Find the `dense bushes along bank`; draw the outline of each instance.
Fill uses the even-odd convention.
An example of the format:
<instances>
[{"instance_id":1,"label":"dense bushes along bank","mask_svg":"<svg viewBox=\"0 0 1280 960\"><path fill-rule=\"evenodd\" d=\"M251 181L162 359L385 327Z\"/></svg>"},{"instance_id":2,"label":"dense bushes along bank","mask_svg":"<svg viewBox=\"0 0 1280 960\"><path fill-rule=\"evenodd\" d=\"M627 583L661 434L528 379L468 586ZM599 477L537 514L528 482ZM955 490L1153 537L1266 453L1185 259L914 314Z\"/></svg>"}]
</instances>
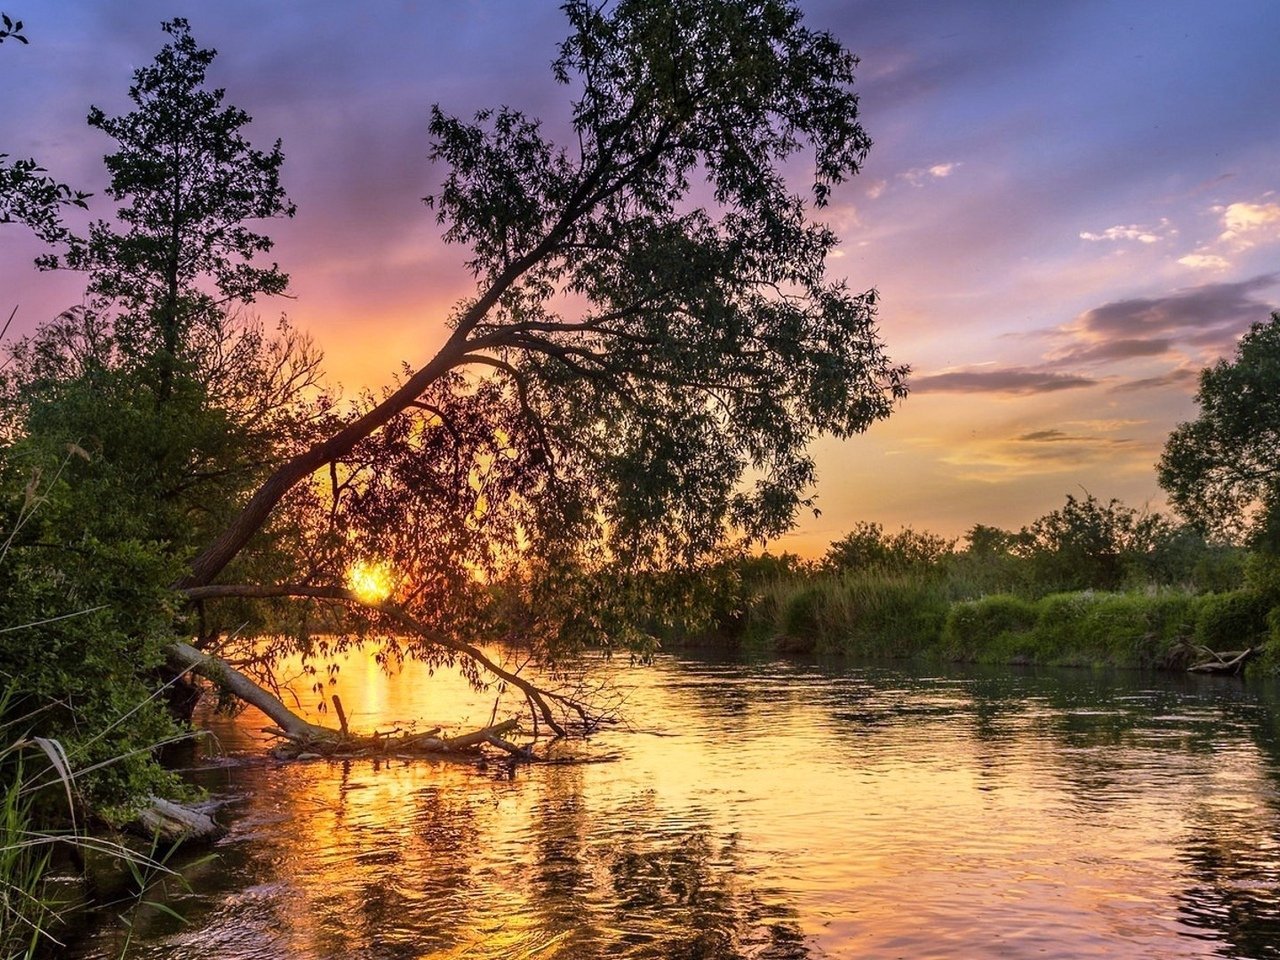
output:
<instances>
[{"instance_id":1,"label":"dense bushes along bank","mask_svg":"<svg viewBox=\"0 0 1280 960\"><path fill-rule=\"evenodd\" d=\"M815 562L788 555L738 555L708 569L700 582L707 637L732 646L778 653L830 653L877 657L922 657L994 663L1089 664L1178 668L1206 658L1205 649L1219 652L1271 645L1276 649L1260 661L1270 672L1280 668L1280 522L1274 540L1256 536L1250 545L1210 539L1189 525L1088 495L1067 495L1064 505L1015 532L978 524L969 530L962 544L908 527L892 533L873 523L860 523ZM666 631L654 631L667 642L698 637L699 630Z\"/></svg>"},{"instance_id":2,"label":"dense bushes along bank","mask_svg":"<svg viewBox=\"0 0 1280 960\"><path fill-rule=\"evenodd\" d=\"M1010 594L995 594L973 599L954 598L947 581L913 574L873 572L779 579L761 585L749 599L738 629L729 639L747 648L777 652L832 653L878 657L927 657L958 661L1074 665L1107 664L1126 667L1182 667L1202 657L1197 648L1221 651L1268 643L1280 654L1280 604L1274 604L1269 592L1253 586L1227 592L1196 594L1184 589L1164 588L1125 592L1075 591L1030 599ZM1272 670L1278 658L1269 653L1262 664Z\"/></svg>"}]
</instances>

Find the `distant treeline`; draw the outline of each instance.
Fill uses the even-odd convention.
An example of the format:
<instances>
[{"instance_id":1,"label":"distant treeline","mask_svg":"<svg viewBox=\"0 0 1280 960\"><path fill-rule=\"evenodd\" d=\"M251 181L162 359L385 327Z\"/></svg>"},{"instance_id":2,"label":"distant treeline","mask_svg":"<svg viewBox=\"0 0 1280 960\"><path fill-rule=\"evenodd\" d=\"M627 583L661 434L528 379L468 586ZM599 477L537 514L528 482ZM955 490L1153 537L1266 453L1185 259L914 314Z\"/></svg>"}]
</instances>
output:
<instances>
[{"instance_id":1,"label":"distant treeline","mask_svg":"<svg viewBox=\"0 0 1280 960\"><path fill-rule=\"evenodd\" d=\"M976 524L960 542L909 528L887 533L879 523L860 523L815 562L788 554L739 557L714 567L707 584L707 630L669 633L668 641L706 641L782 653L839 653L869 656L927 656L967 661L1183 667L1212 651L1239 650L1280 638L1280 568L1272 555L1209 540L1188 525L1088 495L1067 497L1064 505L1015 532Z\"/></svg>"}]
</instances>

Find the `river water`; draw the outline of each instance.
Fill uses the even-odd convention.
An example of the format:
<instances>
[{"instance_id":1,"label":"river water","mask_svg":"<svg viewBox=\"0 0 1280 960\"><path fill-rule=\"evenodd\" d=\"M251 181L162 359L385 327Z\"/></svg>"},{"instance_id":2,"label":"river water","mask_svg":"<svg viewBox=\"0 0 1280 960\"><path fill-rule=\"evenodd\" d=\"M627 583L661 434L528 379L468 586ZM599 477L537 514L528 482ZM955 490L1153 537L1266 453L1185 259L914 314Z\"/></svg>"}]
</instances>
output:
<instances>
[{"instance_id":1,"label":"river water","mask_svg":"<svg viewBox=\"0 0 1280 960\"><path fill-rule=\"evenodd\" d=\"M606 665L628 721L597 736L578 753L604 762L553 766L468 765L418 760L276 763L265 756L260 714L208 718L221 747L194 763L193 776L216 794L234 798L223 815L232 827L213 860L186 866L189 890L167 883L169 912L146 906L104 920L68 953L77 958L129 957L324 960L355 958L565 958L1084 958L1280 957L1280 702L1276 686L1217 679L1081 670L958 670L810 662L753 662L664 656L651 666ZM494 699L415 664L388 678L368 658L344 662L337 685L355 728L489 721Z\"/></svg>"}]
</instances>

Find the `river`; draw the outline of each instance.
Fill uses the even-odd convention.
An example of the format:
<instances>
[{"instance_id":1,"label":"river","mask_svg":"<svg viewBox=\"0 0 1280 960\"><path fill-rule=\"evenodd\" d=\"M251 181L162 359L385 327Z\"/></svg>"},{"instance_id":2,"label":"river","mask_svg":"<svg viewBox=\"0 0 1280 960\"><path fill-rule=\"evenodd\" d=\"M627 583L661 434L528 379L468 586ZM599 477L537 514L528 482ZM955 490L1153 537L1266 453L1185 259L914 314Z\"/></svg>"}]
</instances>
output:
<instances>
[{"instance_id":1,"label":"river","mask_svg":"<svg viewBox=\"0 0 1280 960\"><path fill-rule=\"evenodd\" d=\"M194 958L315 960L685 958L1107 958L1280 957L1280 688L1231 680L1082 670L991 670L663 656L651 665L605 664L627 719L578 750L597 763L552 766L470 765L418 760L278 763L266 758L259 714L207 718L218 744L205 750L189 775L231 802L223 815L232 827L214 859L184 865L189 888L167 882L167 911L145 905L103 920L66 955L77 958ZM365 656L344 661L337 684L354 726L366 731L402 723L488 722L494 698L472 693L456 678L412 664L388 678Z\"/></svg>"}]
</instances>

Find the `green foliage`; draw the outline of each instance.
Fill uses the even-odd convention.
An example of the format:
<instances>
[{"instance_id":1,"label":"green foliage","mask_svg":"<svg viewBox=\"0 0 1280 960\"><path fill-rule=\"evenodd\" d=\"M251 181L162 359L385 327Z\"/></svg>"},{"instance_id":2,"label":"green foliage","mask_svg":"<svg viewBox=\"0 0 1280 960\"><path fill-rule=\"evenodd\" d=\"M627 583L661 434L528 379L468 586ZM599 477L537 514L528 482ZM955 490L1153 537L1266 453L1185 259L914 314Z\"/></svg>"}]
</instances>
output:
<instances>
[{"instance_id":1,"label":"green foliage","mask_svg":"<svg viewBox=\"0 0 1280 960\"><path fill-rule=\"evenodd\" d=\"M1280 606L1280 557L1271 551L1256 551L1250 555L1244 565L1244 582L1247 589L1257 594L1273 605Z\"/></svg>"},{"instance_id":2,"label":"green foliage","mask_svg":"<svg viewBox=\"0 0 1280 960\"><path fill-rule=\"evenodd\" d=\"M1201 528L1227 538L1249 536L1260 546L1280 554L1280 421L1280 313L1273 313L1268 321L1255 323L1239 342L1234 360L1222 360L1201 372L1196 399L1201 409L1198 419L1178 425L1168 439L1158 469L1159 481L1177 510Z\"/></svg>"},{"instance_id":3,"label":"green foliage","mask_svg":"<svg viewBox=\"0 0 1280 960\"><path fill-rule=\"evenodd\" d=\"M450 241L468 244L482 292L458 318L458 349L479 342L503 386L512 445L536 453L518 495L531 501L534 550L571 545L587 558L660 566L703 557L733 531L756 539L787 529L807 500L814 473L806 444L819 433L854 434L888 415L904 392L905 369L888 362L875 327L875 292L854 293L825 273L836 235L810 213L837 183L857 172L869 146L852 89L855 60L832 36L804 28L799 10L790 2L741 3L736 0L628 0L605 7L577 0L564 5L572 28L554 67L558 79L574 86L572 152L548 142L538 122L510 108L480 112L473 122L432 111L433 158L450 169L433 200ZM811 204L794 194L782 170L801 150L815 160Z\"/></svg>"},{"instance_id":4,"label":"green foliage","mask_svg":"<svg viewBox=\"0 0 1280 960\"><path fill-rule=\"evenodd\" d=\"M0 530L6 537L0 570L7 587L0 595L1 681L11 686L15 698L28 710L38 709L29 732L60 739L76 767L89 768L123 758L86 774L78 786L94 806L121 803L154 792L172 792L177 781L154 765L150 754L155 745L182 735L155 697L155 671L164 663L164 650L172 636L178 599L169 586L180 567L159 543L138 538L133 516L85 493L95 484L74 480L74 466L92 470L79 453L65 454L62 461L39 462L34 449L24 446L20 460L29 473L19 473L12 462L0 461Z\"/></svg>"},{"instance_id":5,"label":"green foliage","mask_svg":"<svg viewBox=\"0 0 1280 960\"><path fill-rule=\"evenodd\" d=\"M1089 494L1082 500L1068 494L1065 505L1038 519L1021 533L1019 549L1032 565L1031 580L1042 589L1072 590L1093 589L1112 591L1119 589L1133 574L1150 565L1155 548L1171 536L1171 525L1159 515L1142 513L1114 499L1104 503Z\"/></svg>"},{"instance_id":6,"label":"green foliage","mask_svg":"<svg viewBox=\"0 0 1280 960\"><path fill-rule=\"evenodd\" d=\"M205 89L205 73L217 52L197 47L186 21L179 18L161 25L172 41L164 46L151 65L136 70L129 94L136 110L113 119L94 106L87 121L114 139L119 147L104 158L111 181L106 194L122 204L117 211L118 225L95 220L86 239L72 238L64 257L42 257L41 265L88 271L90 295L118 309L114 333L125 358L150 358L162 379L171 377L180 362L194 360L203 329L217 323L221 304L252 302L258 295L284 293L288 279L276 265L255 266L254 258L271 250L272 240L246 227L246 221L294 215L278 179L283 159L278 141L269 153L251 148L239 132L251 119L242 109L223 105L223 91Z\"/></svg>"},{"instance_id":7,"label":"green foliage","mask_svg":"<svg viewBox=\"0 0 1280 960\"><path fill-rule=\"evenodd\" d=\"M53 243L67 239L69 235L61 220L61 207L68 205L87 209L88 194L74 189L53 179L37 161L31 158L10 159L9 154L0 153L0 223L20 223L26 225L43 241Z\"/></svg>"},{"instance_id":8,"label":"green foliage","mask_svg":"<svg viewBox=\"0 0 1280 960\"><path fill-rule=\"evenodd\" d=\"M977 524L966 533L964 549L953 553L947 560L946 573L952 594L956 598L974 599L991 594L1012 593L1031 593L1031 573L1028 563L1020 554L1026 539L1025 535L985 525Z\"/></svg>"},{"instance_id":9,"label":"green foliage","mask_svg":"<svg viewBox=\"0 0 1280 960\"><path fill-rule=\"evenodd\" d=\"M84 774L83 796L97 811L126 808L148 793L174 793L177 781L154 764L154 746L184 735L164 708L170 680L165 651L177 635L216 637L225 622L216 615L190 617L172 585L181 579L197 546L213 537L234 517L240 499L282 458L313 439L325 406L305 402L319 358L286 324L274 338L236 310L257 295L283 290L284 274L249 263L271 243L243 226L242 220L291 212L278 185L279 149L267 155L249 148L238 133L249 117L201 86L213 52L197 49L183 20L164 25L173 39L150 66L136 72L131 96L138 110L115 120L93 110L89 122L116 137L120 148L106 159L121 228L97 221L87 241L73 239L64 262L89 273L90 306L67 311L12 347L0 373L0 576L0 661L24 703L43 706L34 731L60 740ZM303 558L293 531L283 524L261 532L266 546L236 573L286 577ZM261 626L265 620L240 610L241 624Z\"/></svg>"},{"instance_id":10,"label":"green foliage","mask_svg":"<svg viewBox=\"0 0 1280 960\"><path fill-rule=\"evenodd\" d=\"M889 572L925 571L938 568L941 563L952 555L955 542L926 532L916 532L908 526L893 534L886 534L878 523L861 522L843 538L831 544L820 565L824 571L834 573L873 570Z\"/></svg>"},{"instance_id":11,"label":"green foliage","mask_svg":"<svg viewBox=\"0 0 1280 960\"><path fill-rule=\"evenodd\" d=\"M837 576L823 575L808 581L776 581L765 590L748 614L746 633L753 643L771 643L780 651L791 652L843 653L898 657L911 655L936 643L946 617L948 600L942 587L934 580L912 575L861 572Z\"/></svg>"},{"instance_id":12,"label":"green foliage","mask_svg":"<svg viewBox=\"0 0 1280 960\"><path fill-rule=\"evenodd\" d=\"M990 649L1013 650L1020 641L1030 635L1038 619L1038 611L1031 602L1016 596L994 595L970 601L963 601L953 604L948 612L942 636L944 655L951 659L967 661L978 659Z\"/></svg>"},{"instance_id":13,"label":"green foliage","mask_svg":"<svg viewBox=\"0 0 1280 960\"><path fill-rule=\"evenodd\" d=\"M1269 598L1253 590L1239 590L1228 593L1207 595L1201 600L1195 622L1194 639L1197 644L1215 651L1241 650L1259 643L1268 632L1267 616L1273 604Z\"/></svg>"}]
</instances>

